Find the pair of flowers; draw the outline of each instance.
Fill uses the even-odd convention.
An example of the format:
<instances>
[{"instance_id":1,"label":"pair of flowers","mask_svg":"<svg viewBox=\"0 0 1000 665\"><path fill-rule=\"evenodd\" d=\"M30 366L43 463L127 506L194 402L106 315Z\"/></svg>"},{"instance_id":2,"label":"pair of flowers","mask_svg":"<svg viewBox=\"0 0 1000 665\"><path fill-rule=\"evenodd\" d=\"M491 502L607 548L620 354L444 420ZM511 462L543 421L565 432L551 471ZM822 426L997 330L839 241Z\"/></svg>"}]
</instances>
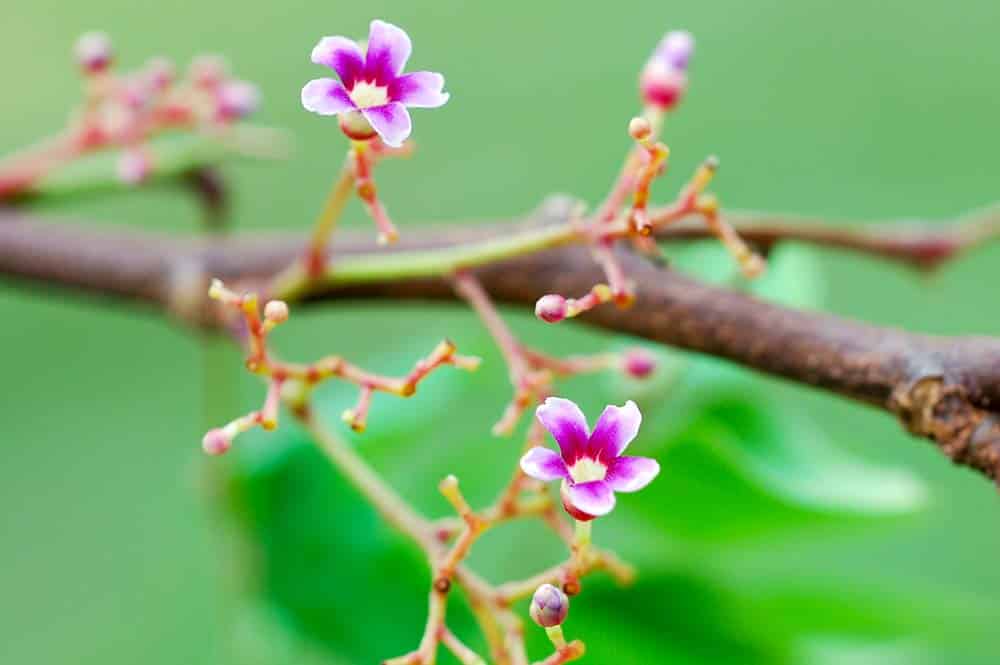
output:
<instances>
[{"instance_id":1,"label":"pair of flowers","mask_svg":"<svg viewBox=\"0 0 1000 665\"><path fill-rule=\"evenodd\" d=\"M312 61L332 68L340 79L322 78L309 81L302 90L302 103L306 109L321 115L339 116L341 128L350 138L362 141L378 136L389 146L400 146L411 133L412 125L407 107L436 108L446 103L450 96L443 91L444 79L440 73L422 71L404 74L403 70L412 50L410 38L401 28L380 20L373 20L365 49L355 41L341 36L323 37L312 51ZM659 472L659 464L650 458L622 456L625 449L638 433L642 415L631 400L624 407L607 406L591 433L585 417L577 405L567 399L549 398L537 409L537 416L559 445L560 453L539 446L528 451L520 462L525 474L543 481L562 480L561 492L565 508L576 519L586 521L609 513L615 506L615 492L634 492L646 486ZM676 36L671 39L671 56L685 62L690 53L690 43L679 43Z\"/></svg>"}]
</instances>

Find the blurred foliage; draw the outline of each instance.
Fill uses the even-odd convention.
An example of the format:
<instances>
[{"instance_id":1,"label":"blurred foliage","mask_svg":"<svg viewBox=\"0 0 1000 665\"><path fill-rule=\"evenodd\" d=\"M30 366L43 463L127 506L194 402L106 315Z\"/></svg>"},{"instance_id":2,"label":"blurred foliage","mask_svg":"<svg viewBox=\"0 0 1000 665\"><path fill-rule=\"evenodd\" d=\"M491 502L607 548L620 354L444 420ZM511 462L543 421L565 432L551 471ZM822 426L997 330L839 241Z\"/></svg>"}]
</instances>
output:
<instances>
[{"instance_id":1,"label":"blurred foliage","mask_svg":"<svg viewBox=\"0 0 1000 665\"><path fill-rule=\"evenodd\" d=\"M320 34L362 33L375 15L404 25L414 37L413 66L445 71L453 100L443 110L414 113L417 156L379 170L380 186L404 233L412 221L478 219L519 214L554 190L599 198L627 143L623 127L635 105L635 74L662 31L685 26L698 36L690 96L666 130L674 164L653 192L662 198L709 152L723 157L717 188L725 205L861 219L906 216L949 216L997 198L995 163L1000 97L992 84L1000 61L994 33L1000 10L995 2L746 2L617 4L420 2L308 3L165 2L154 5L102 0L79 4L16 1L4 7L5 99L0 114L0 151L12 150L61 126L80 89L67 55L72 41L83 29L108 29L128 65L160 53L181 59L206 50L222 51L265 92L260 123L291 128L297 150L288 163L230 166L239 229L303 228L314 213L344 146L333 126L299 108L299 85L321 73L307 58ZM238 355L143 316L10 287L0 291L5 327L4 457L0 469L2 519L0 663L366 664L413 647L423 625L428 577L418 552L387 528L292 425L242 441L230 459L204 461L197 446L202 429L256 405L262 388L245 376L230 395L226 382L242 375ZM595 577L574 603L566 633L587 640L592 663L747 663L967 665L994 663L999 534L991 526L1000 516L994 489L977 477L949 466L928 443L911 439L883 414L691 355L662 350L662 375L643 385L605 376L572 380L563 391L595 415L603 404L636 396L647 419L635 450L660 457L665 472L648 491L625 497L594 536L640 566L641 576L629 590ZM454 471L474 504L489 502L516 459L516 443L491 439L487 431L510 393L501 360L473 316L454 307L403 307L343 306L294 316L275 341L290 355L307 358L334 350L379 371L402 371L443 336L486 359L480 373L436 373L409 403L378 396L368 433L350 439L402 494L431 515L448 511L433 486ZM1000 312L973 303L991 302L999 248L989 248L929 279L866 258L780 247L767 278L747 288L714 246L665 247L675 267L779 301L933 333L996 333ZM177 191L156 190L43 204L42 211L177 232L197 228L197 205ZM560 547L540 529L512 525L482 539L471 561L492 580L524 575L561 557ZM572 326L540 326L527 315L509 314L517 333L542 348L593 351L634 343ZM319 396L330 423L355 398L350 389L332 386ZM456 603L454 627L474 642L473 623ZM541 631L529 631L533 655L544 652ZM348 226L371 228L355 205Z\"/></svg>"}]
</instances>

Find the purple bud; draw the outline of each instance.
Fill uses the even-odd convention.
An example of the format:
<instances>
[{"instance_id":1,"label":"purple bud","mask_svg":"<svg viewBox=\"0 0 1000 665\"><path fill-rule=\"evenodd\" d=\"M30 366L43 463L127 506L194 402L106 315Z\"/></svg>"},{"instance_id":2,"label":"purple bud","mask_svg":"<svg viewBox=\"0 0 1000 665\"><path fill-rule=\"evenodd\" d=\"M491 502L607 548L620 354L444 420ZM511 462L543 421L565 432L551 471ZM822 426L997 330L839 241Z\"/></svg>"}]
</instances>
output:
<instances>
[{"instance_id":1,"label":"purple bud","mask_svg":"<svg viewBox=\"0 0 1000 665\"><path fill-rule=\"evenodd\" d=\"M228 451L231 445L232 441L223 429L216 428L208 431L204 436L202 442L203 449L207 454L216 456L223 454Z\"/></svg>"},{"instance_id":2,"label":"purple bud","mask_svg":"<svg viewBox=\"0 0 1000 665\"><path fill-rule=\"evenodd\" d=\"M548 628L560 625L565 621L569 608L569 599L563 591L550 584L542 584L534 594L530 606L529 613L532 619L541 627Z\"/></svg>"},{"instance_id":3,"label":"purple bud","mask_svg":"<svg viewBox=\"0 0 1000 665\"><path fill-rule=\"evenodd\" d=\"M649 377L656 368L656 359L654 355L645 349L639 347L627 350L622 357L622 368L627 375L637 379L644 379Z\"/></svg>"},{"instance_id":4,"label":"purple bud","mask_svg":"<svg viewBox=\"0 0 1000 665\"><path fill-rule=\"evenodd\" d=\"M117 175L120 181L129 185L138 185L147 179L152 169L150 160L145 151L140 149L132 148L124 151L119 158L117 166Z\"/></svg>"},{"instance_id":5,"label":"purple bud","mask_svg":"<svg viewBox=\"0 0 1000 665\"><path fill-rule=\"evenodd\" d=\"M240 80L232 80L224 83L219 87L217 95L218 109L221 118L227 120L243 119L258 108L260 100L260 94L258 89L254 84Z\"/></svg>"},{"instance_id":6,"label":"purple bud","mask_svg":"<svg viewBox=\"0 0 1000 665\"><path fill-rule=\"evenodd\" d=\"M657 48L657 56L666 60L669 64L678 69L683 70L687 68L694 49L694 39L691 32L680 30L669 32L662 40Z\"/></svg>"},{"instance_id":7,"label":"purple bud","mask_svg":"<svg viewBox=\"0 0 1000 665\"><path fill-rule=\"evenodd\" d=\"M566 300L563 296L556 294L550 294L542 297L536 302L535 313L537 317L549 323L556 323L561 321L566 317L568 308Z\"/></svg>"},{"instance_id":8,"label":"purple bud","mask_svg":"<svg viewBox=\"0 0 1000 665\"><path fill-rule=\"evenodd\" d=\"M105 71L111 64L114 55L109 37L104 32L88 32L79 37L74 48L74 54L78 63L86 74L95 74Z\"/></svg>"}]
</instances>

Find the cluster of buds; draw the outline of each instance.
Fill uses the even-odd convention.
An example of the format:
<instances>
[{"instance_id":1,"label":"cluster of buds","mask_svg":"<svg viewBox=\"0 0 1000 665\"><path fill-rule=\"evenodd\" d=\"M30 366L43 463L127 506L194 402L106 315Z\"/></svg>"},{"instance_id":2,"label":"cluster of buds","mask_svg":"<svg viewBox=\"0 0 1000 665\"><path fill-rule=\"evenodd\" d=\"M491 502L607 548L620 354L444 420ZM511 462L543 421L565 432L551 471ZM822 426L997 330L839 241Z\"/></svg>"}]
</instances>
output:
<instances>
[{"instance_id":1,"label":"cluster of buds","mask_svg":"<svg viewBox=\"0 0 1000 665\"><path fill-rule=\"evenodd\" d=\"M128 184L139 184L153 173L155 165L145 144L152 136L167 130L199 131L220 129L246 117L259 106L260 94L253 84L232 77L224 60L216 56L201 56L194 59L183 77L178 76L174 63L162 57L151 58L144 66L129 72L116 72L114 68L115 57L110 40L103 33L87 33L78 40L75 51L77 62L85 79L87 96L85 104L75 121L76 149L81 152L110 147L123 148L118 167L119 179Z\"/></svg>"},{"instance_id":2,"label":"cluster of buds","mask_svg":"<svg viewBox=\"0 0 1000 665\"><path fill-rule=\"evenodd\" d=\"M220 427L208 431L202 441L205 452L216 455L226 452L237 435L257 426L272 431L277 425L280 402L284 399L301 417L307 414L309 397L316 384L331 378L338 378L355 384L360 388L357 406L344 411L343 420L355 431L363 431L367 424L367 415L375 392L384 392L403 397L411 397L423 379L440 366L450 365L469 370L477 369L480 361L476 358L459 355L454 344L446 340L440 343L429 356L417 362L411 372L402 377L387 377L366 371L337 356L329 356L310 364L292 363L280 360L269 348L268 341L270 333L289 318L289 307L283 300L271 300L264 305L262 317L257 295L253 293L240 294L228 289L220 280L214 280L209 290L209 296L222 304L239 317L246 343L246 366L248 370L264 378L268 386L263 406Z\"/></svg>"},{"instance_id":3,"label":"cluster of buds","mask_svg":"<svg viewBox=\"0 0 1000 665\"><path fill-rule=\"evenodd\" d=\"M667 226L687 217L700 217L732 255L748 278L758 276L764 269L763 259L749 248L729 225L720 217L718 199L705 191L719 168L719 160L712 155L701 164L672 204L656 209L649 208L653 181L666 172L670 150L659 138L665 114L677 108L687 84L687 69L693 52L694 40L686 31L671 31L664 37L647 63L640 78L640 91L644 106L642 113L630 120L627 130L634 144L609 194L595 213L587 217L577 214L572 221L581 240L591 246L595 258L605 273L606 283L598 283L581 297L571 298L558 294L548 294L537 300L535 312L538 318L549 323L556 323L583 313L611 301L620 307L631 307L636 296L634 283L628 278L616 250L619 241L626 240L643 253L656 254L655 233Z\"/></svg>"},{"instance_id":4,"label":"cluster of buds","mask_svg":"<svg viewBox=\"0 0 1000 665\"><path fill-rule=\"evenodd\" d=\"M121 149L116 171L120 182L133 185L145 182L156 170L156 164L148 140L165 131L219 132L253 112L259 104L260 95L253 84L232 77L224 60L215 56L202 56L193 60L184 76L178 76L174 63L162 57L152 58L144 65L132 71L123 72L116 69L116 56L111 41L103 32L84 33L76 42L74 56L85 84L85 97L82 106L73 115L69 126L57 137L13 157L0 167L0 199L22 192L54 169L94 151L111 148Z\"/></svg>"},{"instance_id":5,"label":"cluster of buds","mask_svg":"<svg viewBox=\"0 0 1000 665\"><path fill-rule=\"evenodd\" d=\"M657 363L651 353L637 347L620 354L610 352L591 355L573 355L566 357L556 357L527 346L514 335L475 276L467 272L460 272L453 277L454 289L476 312L495 341L507 365L514 394L500 418L493 427L493 434L504 436L511 434L525 412L542 402L554 392L554 383L556 379L609 370L618 369L631 378L645 379L652 375ZM560 296L550 295L540 300L536 310L543 319L551 321L561 320L572 305Z\"/></svg>"}]
</instances>

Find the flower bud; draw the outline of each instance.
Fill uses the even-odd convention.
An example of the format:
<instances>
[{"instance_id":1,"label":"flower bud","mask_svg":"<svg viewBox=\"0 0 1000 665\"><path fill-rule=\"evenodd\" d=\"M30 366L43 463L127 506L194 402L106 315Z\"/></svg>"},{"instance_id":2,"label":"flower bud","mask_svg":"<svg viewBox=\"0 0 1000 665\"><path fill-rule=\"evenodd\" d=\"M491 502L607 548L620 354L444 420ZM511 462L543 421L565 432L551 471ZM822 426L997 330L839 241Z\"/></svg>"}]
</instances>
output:
<instances>
[{"instance_id":1,"label":"flower bud","mask_svg":"<svg viewBox=\"0 0 1000 665\"><path fill-rule=\"evenodd\" d=\"M623 354L622 361L622 369L629 376L636 379L646 379L653 373L656 368L656 358L652 353L640 347L636 347L628 350Z\"/></svg>"},{"instance_id":2,"label":"flower bud","mask_svg":"<svg viewBox=\"0 0 1000 665\"><path fill-rule=\"evenodd\" d=\"M232 80L224 83L219 87L217 95L218 111L220 118L224 120L236 120L241 119L251 114L258 108L260 101L260 94L258 89L254 84L240 80Z\"/></svg>"},{"instance_id":3,"label":"flower bud","mask_svg":"<svg viewBox=\"0 0 1000 665\"><path fill-rule=\"evenodd\" d=\"M646 139L651 135L652 129L651 125L647 119L640 117L633 117L629 124L629 133L631 137L637 141L642 141Z\"/></svg>"},{"instance_id":4,"label":"flower bud","mask_svg":"<svg viewBox=\"0 0 1000 665\"><path fill-rule=\"evenodd\" d=\"M174 82L176 74L174 64L166 58L160 57L156 57L149 60L145 66L143 73L145 81L151 90L155 92L161 92L165 90Z\"/></svg>"},{"instance_id":5,"label":"flower bud","mask_svg":"<svg viewBox=\"0 0 1000 665\"><path fill-rule=\"evenodd\" d=\"M542 627L548 628L561 625L567 617L569 606L569 599L563 591L550 584L544 584L535 591L530 606L529 613L534 622Z\"/></svg>"},{"instance_id":6,"label":"flower bud","mask_svg":"<svg viewBox=\"0 0 1000 665\"><path fill-rule=\"evenodd\" d=\"M289 317L289 310L288 306L284 301L278 300L272 300L265 305L264 314L266 319L276 324L285 322Z\"/></svg>"},{"instance_id":7,"label":"flower bud","mask_svg":"<svg viewBox=\"0 0 1000 665\"><path fill-rule=\"evenodd\" d=\"M188 77L195 86L207 89L213 89L221 85L228 75L229 68L225 59L217 55L200 55L193 59L189 68Z\"/></svg>"},{"instance_id":8,"label":"flower bud","mask_svg":"<svg viewBox=\"0 0 1000 665\"><path fill-rule=\"evenodd\" d=\"M686 70L694 48L694 38L690 32L682 30L668 32L657 48L657 55L671 65L680 70Z\"/></svg>"},{"instance_id":9,"label":"flower bud","mask_svg":"<svg viewBox=\"0 0 1000 665\"><path fill-rule=\"evenodd\" d=\"M152 169L150 160L145 151L133 148L125 150L119 158L117 166L117 175L119 180L124 183L130 185L138 185L147 179Z\"/></svg>"},{"instance_id":10,"label":"flower bud","mask_svg":"<svg viewBox=\"0 0 1000 665\"><path fill-rule=\"evenodd\" d=\"M95 74L105 71L111 64L114 54L109 37L104 32L88 32L79 37L74 47L74 54L77 62L86 74Z\"/></svg>"},{"instance_id":11,"label":"flower bud","mask_svg":"<svg viewBox=\"0 0 1000 665\"><path fill-rule=\"evenodd\" d=\"M568 308L566 300L563 296L556 294L550 294L542 297L536 302L535 313L537 317L548 323L556 323L563 320L567 316Z\"/></svg>"},{"instance_id":12,"label":"flower bud","mask_svg":"<svg viewBox=\"0 0 1000 665\"><path fill-rule=\"evenodd\" d=\"M668 110L676 106L682 97L687 85L687 77L683 70L677 68L654 54L645 67L640 78L640 89L643 100L646 104L664 110Z\"/></svg>"},{"instance_id":13,"label":"flower bud","mask_svg":"<svg viewBox=\"0 0 1000 665\"><path fill-rule=\"evenodd\" d=\"M377 133L362 113L356 110L351 110L338 116L341 130L348 138L358 141L366 141L375 137Z\"/></svg>"},{"instance_id":14,"label":"flower bud","mask_svg":"<svg viewBox=\"0 0 1000 665\"><path fill-rule=\"evenodd\" d=\"M222 428L217 428L208 431L204 436L202 442L203 450L210 455L220 455L228 451L232 443L231 439Z\"/></svg>"}]
</instances>

